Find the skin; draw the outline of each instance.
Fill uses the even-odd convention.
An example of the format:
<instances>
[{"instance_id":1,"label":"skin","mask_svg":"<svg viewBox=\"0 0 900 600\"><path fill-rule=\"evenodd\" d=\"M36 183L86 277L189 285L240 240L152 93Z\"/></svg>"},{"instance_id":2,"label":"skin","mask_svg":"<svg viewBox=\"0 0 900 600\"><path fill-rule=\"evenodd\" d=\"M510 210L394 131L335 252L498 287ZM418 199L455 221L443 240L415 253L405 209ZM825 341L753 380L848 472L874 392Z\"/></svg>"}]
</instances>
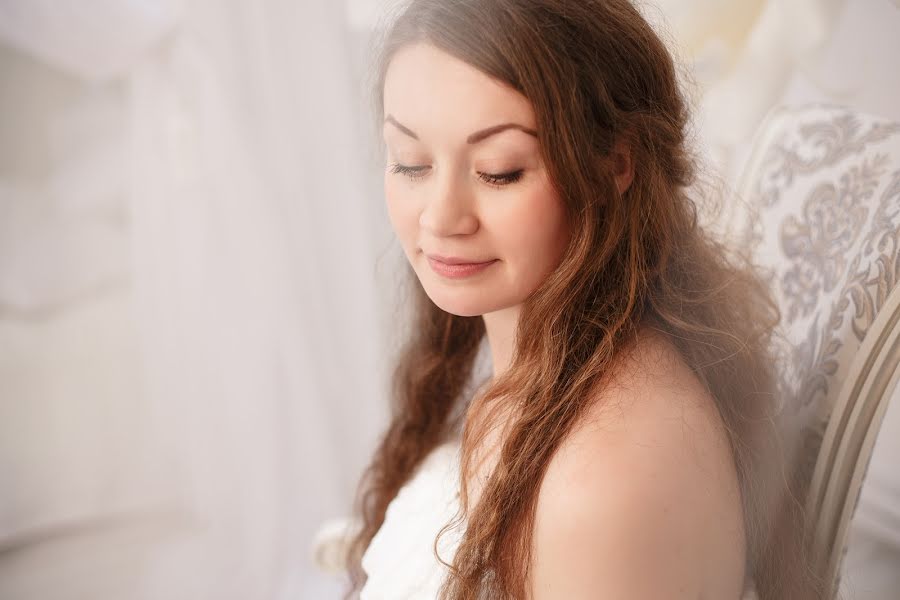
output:
<instances>
[{"instance_id":1,"label":"skin","mask_svg":"<svg viewBox=\"0 0 900 600\"><path fill-rule=\"evenodd\" d=\"M532 599L557 599L620 598L624 600L679 599L740 599L745 575L745 542L739 486L724 427L712 398L664 335L646 329L631 356L617 369L612 381L598 391L585 419L568 436L550 462L539 493L533 544Z\"/></svg>"},{"instance_id":2,"label":"skin","mask_svg":"<svg viewBox=\"0 0 900 600\"><path fill-rule=\"evenodd\" d=\"M744 542L737 478L714 401L663 336L643 331L632 358L624 361L612 381L594 393L587 416L553 456L539 492L534 537L534 558L528 585L531 599L619 598L626 600L669 598L738 598L743 580ZM384 85L385 122L383 132L387 153L384 188L390 221L409 261L430 299L442 309L458 316L483 316L496 377L508 367L521 305L558 265L569 239L564 210L541 160L533 109L524 95L431 45L422 43L404 47L391 58ZM433 271L426 255L434 253L479 262L496 259L486 270L465 279L449 279ZM500 433L493 433L476 452L476 472L470 486L471 507L476 505L483 484L496 461ZM615 181L622 192L631 184L634 170L626 148L617 145ZM520 125L472 141L471 135L509 123ZM520 171L520 179L505 184L489 177ZM397 164L414 171L395 172Z\"/></svg>"}]
</instances>

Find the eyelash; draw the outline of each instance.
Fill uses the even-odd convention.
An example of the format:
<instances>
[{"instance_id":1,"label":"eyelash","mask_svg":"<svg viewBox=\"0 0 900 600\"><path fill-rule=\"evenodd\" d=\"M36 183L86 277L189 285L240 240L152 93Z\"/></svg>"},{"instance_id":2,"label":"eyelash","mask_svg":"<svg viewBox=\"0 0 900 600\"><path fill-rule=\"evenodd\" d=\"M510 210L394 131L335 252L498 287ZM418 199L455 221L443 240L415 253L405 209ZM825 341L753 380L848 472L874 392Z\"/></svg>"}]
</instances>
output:
<instances>
[{"instance_id":1,"label":"eyelash","mask_svg":"<svg viewBox=\"0 0 900 600\"><path fill-rule=\"evenodd\" d=\"M520 180L525 170L520 169L512 172L499 174L479 173L480 178L488 184L492 186L500 188L514 183ZM425 167L413 167L402 165L398 163L394 163L389 166L392 173L402 174L411 179L416 180L424 176L421 172Z\"/></svg>"}]
</instances>

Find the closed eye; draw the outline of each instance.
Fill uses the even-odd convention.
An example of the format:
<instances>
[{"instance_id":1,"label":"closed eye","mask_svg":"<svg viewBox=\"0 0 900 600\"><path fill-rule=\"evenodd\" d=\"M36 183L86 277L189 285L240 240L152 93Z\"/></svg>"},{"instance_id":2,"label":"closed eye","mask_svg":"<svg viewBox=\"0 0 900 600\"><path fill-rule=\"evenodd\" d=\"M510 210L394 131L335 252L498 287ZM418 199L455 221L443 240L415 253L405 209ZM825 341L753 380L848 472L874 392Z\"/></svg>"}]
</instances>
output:
<instances>
[{"instance_id":1,"label":"closed eye","mask_svg":"<svg viewBox=\"0 0 900 600\"><path fill-rule=\"evenodd\" d=\"M422 171L428 167L421 166L406 166L398 163L390 164L390 171L393 173L403 174L411 179L417 179L423 176Z\"/></svg>"},{"instance_id":2,"label":"closed eye","mask_svg":"<svg viewBox=\"0 0 900 600\"><path fill-rule=\"evenodd\" d=\"M509 185L520 180L525 170L520 169L512 172L500 174L491 174L479 172L479 176L487 183L492 185L499 186Z\"/></svg>"},{"instance_id":3,"label":"closed eye","mask_svg":"<svg viewBox=\"0 0 900 600\"><path fill-rule=\"evenodd\" d=\"M480 172L478 174L481 179L490 185L497 187L502 187L520 181L524 172L524 168L507 173L495 174ZM413 180L416 180L424 177L424 171L429 168L426 166L406 166L398 163L394 163L389 166L392 173L401 174Z\"/></svg>"}]
</instances>

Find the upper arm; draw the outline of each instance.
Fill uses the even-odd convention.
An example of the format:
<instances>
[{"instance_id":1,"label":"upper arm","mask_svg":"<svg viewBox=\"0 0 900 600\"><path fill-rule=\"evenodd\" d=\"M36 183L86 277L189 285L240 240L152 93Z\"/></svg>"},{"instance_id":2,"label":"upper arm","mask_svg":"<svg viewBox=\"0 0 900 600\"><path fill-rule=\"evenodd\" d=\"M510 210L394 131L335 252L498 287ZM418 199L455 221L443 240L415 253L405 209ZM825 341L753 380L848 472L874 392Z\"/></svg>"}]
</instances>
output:
<instances>
[{"instance_id":1,"label":"upper arm","mask_svg":"<svg viewBox=\"0 0 900 600\"><path fill-rule=\"evenodd\" d=\"M660 377L640 377L600 398L583 425L572 432L553 457L541 485L536 514L530 582L532 600L610 598L629 600L668 598L698 598L713 591L710 597L739 598L743 581L744 551L743 523L737 479L726 438L712 400L682 363L677 369L675 385Z\"/></svg>"}]
</instances>

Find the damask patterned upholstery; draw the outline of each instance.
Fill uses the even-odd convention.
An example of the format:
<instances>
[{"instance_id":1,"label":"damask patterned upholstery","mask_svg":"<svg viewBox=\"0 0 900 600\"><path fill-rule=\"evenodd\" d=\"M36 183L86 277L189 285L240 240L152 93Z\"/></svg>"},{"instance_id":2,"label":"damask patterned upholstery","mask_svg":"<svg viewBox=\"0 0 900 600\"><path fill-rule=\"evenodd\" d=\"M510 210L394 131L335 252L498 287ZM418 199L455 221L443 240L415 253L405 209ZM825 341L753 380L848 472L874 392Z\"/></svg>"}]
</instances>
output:
<instances>
[{"instance_id":1,"label":"damask patterned upholstery","mask_svg":"<svg viewBox=\"0 0 900 600\"><path fill-rule=\"evenodd\" d=\"M848 529L881 419L900 374L900 225L900 124L838 106L818 104L777 108L770 112L757 134L737 191L751 210L737 231L736 242L751 251L770 284L782 311L781 334L776 343L781 371L781 397L785 432L797 445L792 449L803 479L809 483L808 507L816 521L816 538L823 551L819 562L837 584Z\"/></svg>"}]
</instances>

